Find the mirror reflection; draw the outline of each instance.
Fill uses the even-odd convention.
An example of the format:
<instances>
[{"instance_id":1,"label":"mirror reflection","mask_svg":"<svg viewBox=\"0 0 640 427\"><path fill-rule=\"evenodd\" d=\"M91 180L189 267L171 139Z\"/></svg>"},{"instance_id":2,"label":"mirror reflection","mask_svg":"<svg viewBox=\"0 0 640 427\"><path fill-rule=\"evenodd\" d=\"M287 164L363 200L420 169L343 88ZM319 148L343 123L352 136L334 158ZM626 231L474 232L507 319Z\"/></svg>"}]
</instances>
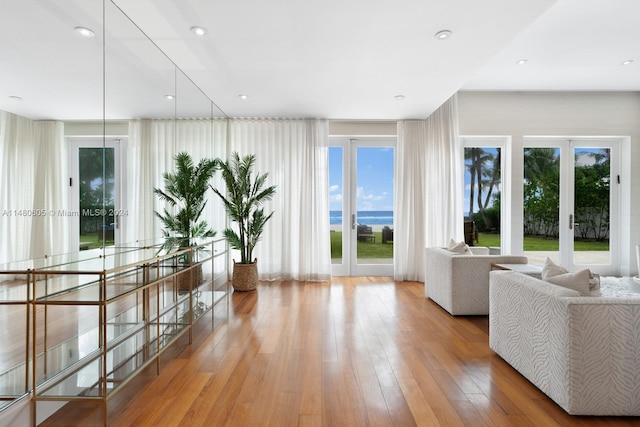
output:
<instances>
[{"instance_id":1,"label":"mirror reflection","mask_svg":"<svg viewBox=\"0 0 640 427\"><path fill-rule=\"evenodd\" d=\"M0 412L29 393L43 379L39 370L34 381L31 366L41 367L41 356L45 353L49 372L96 350L98 317L95 305L47 305L50 300L65 298L66 293L93 290L94 296L73 296L83 301L108 301L113 295L102 296L102 272L110 270L109 292L131 292L120 308L132 318L110 313L107 322L110 326L120 322L140 326L139 295L146 295L135 286L168 277L180 269L189 272L174 253L159 257L158 248L138 249L161 240L162 230L154 212L165 207L152 190L162 185L162 174L173 169L176 154L185 150L195 159L225 157L227 121L223 112L110 0L23 0L4 5L0 20L0 54L4 60L0 72L0 323L13 326L0 333L0 341L8 344L0 356L0 387L4 392ZM201 268L194 267L202 280L193 289L194 319L210 309L226 292L214 289L213 270L224 271L225 258L213 260L214 244L210 244ZM166 306L163 322L184 329L191 298L163 286L163 292L156 290L155 302ZM224 227L224 211L217 198L211 197L203 215L217 231ZM63 395L75 393L84 380L71 376L52 390ZM128 360L140 347L133 334L121 356ZM54 324L66 335L44 340L49 324ZM125 277L118 267L135 264ZM140 267L151 259L156 267ZM183 313L177 320L169 317L175 312ZM154 337L147 336L146 349ZM92 333L93 340L80 338ZM28 406L22 415L28 420Z\"/></svg>"},{"instance_id":2,"label":"mirror reflection","mask_svg":"<svg viewBox=\"0 0 640 427\"><path fill-rule=\"evenodd\" d=\"M66 253L80 254L89 251L104 251L104 247L133 244L161 237L161 228L152 213L161 206L153 194L153 188L161 185L162 173L173 167L173 157L180 151L187 151L195 158L224 156L226 142L226 116L114 3L107 0L67 0L60 2L23 1L12 3L10 10L0 16L0 53L4 59L0 81L0 264ZM215 229L222 229L224 215L217 201L211 198L206 215L211 223L222 222Z\"/></svg>"}]
</instances>

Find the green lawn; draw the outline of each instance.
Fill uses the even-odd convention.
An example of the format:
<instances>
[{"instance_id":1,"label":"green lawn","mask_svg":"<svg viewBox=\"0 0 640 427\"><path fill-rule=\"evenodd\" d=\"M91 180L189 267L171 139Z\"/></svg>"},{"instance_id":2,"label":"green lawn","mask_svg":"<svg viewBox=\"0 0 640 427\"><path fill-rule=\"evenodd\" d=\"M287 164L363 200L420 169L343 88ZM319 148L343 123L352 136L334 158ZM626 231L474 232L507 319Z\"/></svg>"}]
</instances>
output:
<instances>
[{"instance_id":1,"label":"green lawn","mask_svg":"<svg viewBox=\"0 0 640 427\"><path fill-rule=\"evenodd\" d=\"M94 233L86 235L81 235L80 238L80 242L89 242L90 244L88 249L92 249L97 248L104 246L97 233ZM106 242L106 246L109 246L114 244L114 240L107 240Z\"/></svg>"},{"instance_id":2,"label":"green lawn","mask_svg":"<svg viewBox=\"0 0 640 427\"><path fill-rule=\"evenodd\" d=\"M540 237L526 236L524 238L524 251L558 251L558 239L548 239ZM595 241L574 241L574 247L576 251L609 251L609 241L603 241L599 242ZM491 233L479 233L477 246L496 247L500 247L500 235Z\"/></svg>"},{"instance_id":3,"label":"green lawn","mask_svg":"<svg viewBox=\"0 0 640 427\"><path fill-rule=\"evenodd\" d=\"M375 238L375 243L367 242L357 242L358 258L393 258L393 243L382 244L381 232L374 232ZM527 236L524 239L524 251L558 251L558 240ZM579 241L575 241L575 250L580 251L609 251L609 242ZM342 258L342 232L330 232L331 238L331 258ZM477 246L496 247L500 247L500 235L492 233L480 233Z\"/></svg>"},{"instance_id":4,"label":"green lawn","mask_svg":"<svg viewBox=\"0 0 640 427\"><path fill-rule=\"evenodd\" d=\"M374 232L375 238L375 243L371 242L357 242L357 250L358 258L393 258L393 242L382 244L382 239L381 232ZM342 258L342 232L330 232L331 238L331 258Z\"/></svg>"}]
</instances>

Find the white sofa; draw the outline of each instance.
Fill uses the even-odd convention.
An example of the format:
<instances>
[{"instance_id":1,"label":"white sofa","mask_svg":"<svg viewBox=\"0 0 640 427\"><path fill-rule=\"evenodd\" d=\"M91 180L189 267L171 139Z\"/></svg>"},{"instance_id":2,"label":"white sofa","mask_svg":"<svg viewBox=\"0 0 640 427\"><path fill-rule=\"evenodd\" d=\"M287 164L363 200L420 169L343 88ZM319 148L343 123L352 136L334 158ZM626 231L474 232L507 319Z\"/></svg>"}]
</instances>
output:
<instances>
[{"instance_id":1,"label":"white sofa","mask_svg":"<svg viewBox=\"0 0 640 427\"><path fill-rule=\"evenodd\" d=\"M536 278L508 271L492 271L490 281L489 345L495 352L571 415L640 415L640 295L624 289L623 284L608 286L603 282L597 296L581 296L579 292L543 281Z\"/></svg>"},{"instance_id":2,"label":"white sofa","mask_svg":"<svg viewBox=\"0 0 640 427\"><path fill-rule=\"evenodd\" d=\"M513 264L527 264L527 256L489 255L489 248L471 247L472 254L460 254L438 247L430 247L425 250L426 271L425 276L425 296L433 300L452 315L487 315L489 311L489 275L492 263Z\"/></svg>"}]
</instances>

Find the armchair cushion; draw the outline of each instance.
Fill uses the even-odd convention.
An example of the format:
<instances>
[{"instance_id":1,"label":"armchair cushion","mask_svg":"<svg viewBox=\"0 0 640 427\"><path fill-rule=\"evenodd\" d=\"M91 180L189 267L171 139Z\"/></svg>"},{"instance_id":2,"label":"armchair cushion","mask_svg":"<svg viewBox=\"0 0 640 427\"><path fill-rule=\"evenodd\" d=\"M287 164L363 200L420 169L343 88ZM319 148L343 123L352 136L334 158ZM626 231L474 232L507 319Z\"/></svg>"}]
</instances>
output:
<instances>
[{"instance_id":1,"label":"armchair cushion","mask_svg":"<svg viewBox=\"0 0 640 427\"><path fill-rule=\"evenodd\" d=\"M468 245L463 241L459 242L455 242L454 239L451 239L448 246L447 250L454 253L462 254L466 253L470 253L470 250Z\"/></svg>"}]
</instances>

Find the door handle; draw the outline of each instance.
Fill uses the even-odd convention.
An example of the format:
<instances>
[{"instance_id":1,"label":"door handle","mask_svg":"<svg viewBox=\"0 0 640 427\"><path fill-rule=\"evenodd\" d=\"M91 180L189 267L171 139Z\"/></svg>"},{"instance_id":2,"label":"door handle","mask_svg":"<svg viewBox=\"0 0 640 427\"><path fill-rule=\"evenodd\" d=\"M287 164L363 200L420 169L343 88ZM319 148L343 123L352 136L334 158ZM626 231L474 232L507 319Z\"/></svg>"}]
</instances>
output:
<instances>
[{"instance_id":1,"label":"door handle","mask_svg":"<svg viewBox=\"0 0 640 427\"><path fill-rule=\"evenodd\" d=\"M356 215L354 214L352 214L351 219L351 227L353 231L356 227Z\"/></svg>"},{"instance_id":2,"label":"door handle","mask_svg":"<svg viewBox=\"0 0 640 427\"><path fill-rule=\"evenodd\" d=\"M569 217L569 229L572 230L573 228L573 214L570 214Z\"/></svg>"}]
</instances>

